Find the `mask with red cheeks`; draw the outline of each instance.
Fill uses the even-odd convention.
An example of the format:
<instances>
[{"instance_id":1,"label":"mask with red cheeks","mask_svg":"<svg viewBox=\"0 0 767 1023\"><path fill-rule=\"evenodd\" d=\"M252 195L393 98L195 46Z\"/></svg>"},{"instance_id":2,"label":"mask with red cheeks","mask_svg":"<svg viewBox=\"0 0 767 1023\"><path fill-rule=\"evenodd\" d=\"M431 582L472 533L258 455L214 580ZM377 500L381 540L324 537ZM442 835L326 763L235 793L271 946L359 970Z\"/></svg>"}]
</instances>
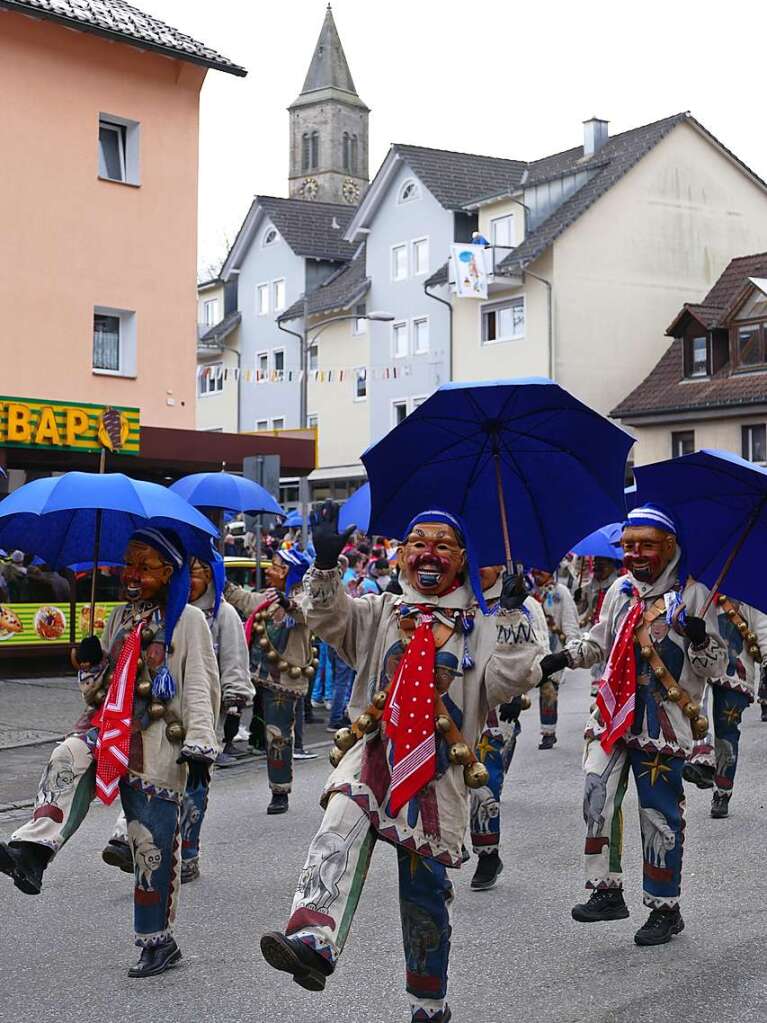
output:
<instances>
[{"instance_id":1,"label":"mask with red cheeks","mask_svg":"<svg viewBox=\"0 0 767 1023\"><path fill-rule=\"evenodd\" d=\"M624 566L639 582L652 583L659 578L673 558L676 552L676 539L673 534L651 526L630 526L623 530L621 541L624 554L623 559Z\"/></svg>"},{"instance_id":2,"label":"mask with red cheeks","mask_svg":"<svg viewBox=\"0 0 767 1023\"><path fill-rule=\"evenodd\" d=\"M125 565L121 574L121 580L128 602L160 600L164 593L165 589L173 573L173 566L164 560L161 554L149 545L139 542L130 542L125 552Z\"/></svg>"},{"instance_id":3,"label":"mask with red cheeks","mask_svg":"<svg viewBox=\"0 0 767 1023\"><path fill-rule=\"evenodd\" d=\"M265 570L265 579L267 586L282 592L284 591L289 568L288 564L281 558L275 554L271 563Z\"/></svg>"},{"instance_id":4,"label":"mask with red cheeks","mask_svg":"<svg viewBox=\"0 0 767 1023\"><path fill-rule=\"evenodd\" d=\"M465 551L453 528L447 524L423 522L415 525L398 553L398 564L408 582L414 589L427 596L442 596L453 588L459 574L463 571L466 561Z\"/></svg>"},{"instance_id":5,"label":"mask with red cheeks","mask_svg":"<svg viewBox=\"0 0 767 1023\"><path fill-rule=\"evenodd\" d=\"M190 579L191 583L189 600L193 603L199 599L206 591L212 579L212 574L210 566L196 559L192 559L190 566Z\"/></svg>"}]
</instances>

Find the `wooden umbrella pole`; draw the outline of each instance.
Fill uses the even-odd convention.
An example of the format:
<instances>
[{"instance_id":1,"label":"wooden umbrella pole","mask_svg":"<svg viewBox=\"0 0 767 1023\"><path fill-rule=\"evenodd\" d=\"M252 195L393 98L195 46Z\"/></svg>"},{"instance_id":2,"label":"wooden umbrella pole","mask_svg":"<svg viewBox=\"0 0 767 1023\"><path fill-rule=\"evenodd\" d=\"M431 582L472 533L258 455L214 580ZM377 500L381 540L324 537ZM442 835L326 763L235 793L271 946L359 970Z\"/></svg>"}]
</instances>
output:
<instances>
[{"instance_id":1,"label":"wooden umbrella pole","mask_svg":"<svg viewBox=\"0 0 767 1023\"><path fill-rule=\"evenodd\" d=\"M713 601L715 596L747 538L757 521L767 499L764 499L754 511L736 544L725 562L718 576L700 613L700 617L704 619Z\"/></svg>"},{"instance_id":2,"label":"wooden umbrella pole","mask_svg":"<svg viewBox=\"0 0 767 1023\"><path fill-rule=\"evenodd\" d=\"M94 635L97 571L100 543L100 536L102 520L102 509L97 509L96 514L91 586L90 611L90 635ZM102 446L100 454L98 474L104 474L106 461L106 448Z\"/></svg>"},{"instance_id":3,"label":"wooden umbrella pole","mask_svg":"<svg viewBox=\"0 0 767 1023\"><path fill-rule=\"evenodd\" d=\"M513 574L513 566L507 517L503 492L501 468L500 452L496 451L494 457L497 491L506 562L506 570L509 575Z\"/></svg>"}]
</instances>

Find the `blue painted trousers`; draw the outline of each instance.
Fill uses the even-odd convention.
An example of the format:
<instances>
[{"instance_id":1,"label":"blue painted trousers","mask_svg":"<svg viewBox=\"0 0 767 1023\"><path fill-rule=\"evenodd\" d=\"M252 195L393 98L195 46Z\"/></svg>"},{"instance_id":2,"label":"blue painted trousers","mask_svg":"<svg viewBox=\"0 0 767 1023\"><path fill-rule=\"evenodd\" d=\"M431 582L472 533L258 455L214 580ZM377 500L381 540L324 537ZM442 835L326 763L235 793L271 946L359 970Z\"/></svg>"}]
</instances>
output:
<instances>
[{"instance_id":1,"label":"blue painted trousers","mask_svg":"<svg viewBox=\"0 0 767 1023\"><path fill-rule=\"evenodd\" d=\"M722 795L731 796L738 762L740 734L740 725L743 713L751 702L751 698L744 693L717 685L711 685L713 707L715 767L714 787L717 792Z\"/></svg>"},{"instance_id":2,"label":"blue painted trousers","mask_svg":"<svg viewBox=\"0 0 767 1023\"><path fill-rule=\"evenodd\" d=\"M500 838L501 816L501 798L505 777L508 771L515 751L517 738L521 730L519 723L505 724L498 721L496 712L492 710L475 750L476 757L487 768L489 775L488 785L470 791L470 830L473 852L479 855L497 852Z\"/></svg>"},{"instance_id":3,"label":"blue painted trousers","mask_svg":"<svg viewBox=\"0 0 767 1023\"><path fill-rule=\"evenodd\" d=\"M620 739L608 756L597 739L587 741L584 759L585 783L583 810L587 831L585 846L586 887L596 889L621 889L623 885L622 859L623 839L623 819L622 804L628 785L629 772L633 773L637 790L643 853L643 884L644 904L652 908L672 908L678 904L681 888L685 804L682 775L685 758L667 756L653 751L630 748Z\"/></svg>"},{"instance_id":4,"label":"blue painted trousers","mask_svg":"<svg viewBox=\"0 0 767 1023\"><path fill-rule=\"evenodd\" d=\"M309 848L306 863L300 875L286 933L300 939L335 966L344 947L366 878L377 835L366 815L354 801L343 795L337 794L331 797L319 830ZM412 1021L441 1021L445 1003L451 931L450 910L453 899L453 888L444 866L433 859L422 857L397 845L400 912L405 960L406 989L410 997Z\"/></svg>"},{"instance_id":5,"label":"blue painted trousers","mask_svg":"<svg viewBox=\"0 0 767 1023\"><path fill-rule=\"evenodd\" d=\"M274 793L290 793L292 785L292 758L294 738L296 696L284 690L267 688L262 686L261 691L267 755L267 772L270 789ZM303 697L297 703L303 711Z\"/></svg>"},{"instance_id":6,"label":"blue painted trousers","mask_svg":"<svg viewBox=\"0 0 767 1023\"><path fill-rule=\"evenodd\" d=\"M180 826L181 836L181 856L183 861L190 862L198 859L200 850L200 834L207 808L209 795L209 783L202 782L193 788L188 782L185 792L181 812Z\"/></svg>"}]
</instances>

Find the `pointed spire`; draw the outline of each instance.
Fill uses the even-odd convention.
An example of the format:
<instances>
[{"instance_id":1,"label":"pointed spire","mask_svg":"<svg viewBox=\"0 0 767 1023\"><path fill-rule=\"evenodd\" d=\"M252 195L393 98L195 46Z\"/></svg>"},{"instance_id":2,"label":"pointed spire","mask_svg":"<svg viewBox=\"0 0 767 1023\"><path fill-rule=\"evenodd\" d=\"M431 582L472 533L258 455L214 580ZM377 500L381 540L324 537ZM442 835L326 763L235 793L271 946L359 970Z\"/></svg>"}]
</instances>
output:
<instances>
[{"instance_id":1,"label":"pointed spire","mask_svg":"<svg viewBox=\"0 0 767 1023\"><path fill-rule=\"evenodd\" d=\"M334 88L356 96L356 89L346 59L333 16L331 5L328 3L323 24L303 87L301 95L323 89Z\"/></svg>"}]
</instances>

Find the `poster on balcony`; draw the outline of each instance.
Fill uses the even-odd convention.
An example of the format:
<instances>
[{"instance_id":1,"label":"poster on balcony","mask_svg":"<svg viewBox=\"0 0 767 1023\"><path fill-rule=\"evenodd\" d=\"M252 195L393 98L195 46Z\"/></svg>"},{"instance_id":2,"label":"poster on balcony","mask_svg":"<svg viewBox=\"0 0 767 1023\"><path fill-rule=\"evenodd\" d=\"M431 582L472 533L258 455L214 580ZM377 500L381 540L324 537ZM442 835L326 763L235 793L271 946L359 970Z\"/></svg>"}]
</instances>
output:
<instances>
[{"instance_id":1,"label":"poster on balcony","mask_svg":"<svg viewBox=\"0 0 767 1023\"><path fill-rule=\"evenodd\" d=\"M459 297L487 299L488 295L488 276L486 262L486 251L483 246L468 244L453 244L451 248L451 257L455 294Z\"/></svg>"}]
</instances>

